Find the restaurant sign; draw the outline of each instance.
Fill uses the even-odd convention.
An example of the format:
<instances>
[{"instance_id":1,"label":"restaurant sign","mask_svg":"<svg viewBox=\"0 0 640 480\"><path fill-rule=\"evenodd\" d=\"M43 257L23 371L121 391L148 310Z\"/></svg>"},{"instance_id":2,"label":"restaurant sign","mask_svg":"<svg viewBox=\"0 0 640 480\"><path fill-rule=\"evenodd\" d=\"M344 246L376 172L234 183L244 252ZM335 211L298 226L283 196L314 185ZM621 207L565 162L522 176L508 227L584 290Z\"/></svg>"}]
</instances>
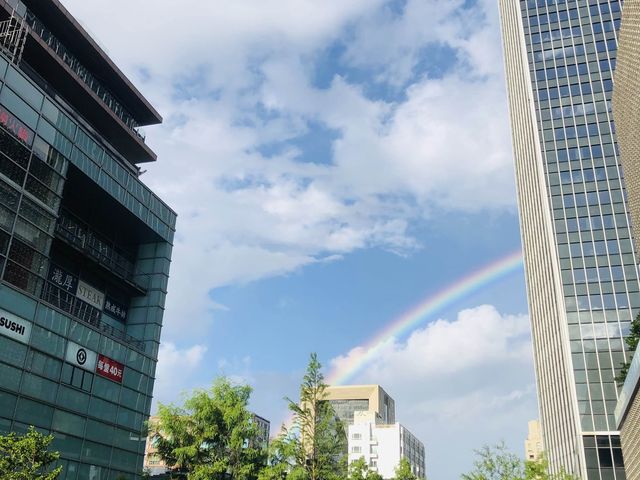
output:
<instances>
[{"instance_id":1,"label":"restaurant sign","mask_svg":"<svg viewBox=\"0 0 640 480\"><path fill-rule=\"evenodd\" d=\"M0 124L3 126L25 144L31 146L34 140L34 132L7 110L4 106L0 105Z\"/></svg>"},{"instance_id":2,"label":"restaurant sign","mask_svg":"<svg viewBox=\"0 0 640 480\"><path fill-rule=\"evenodd\" d=\"M97 360L97 353L73 342L69 341L67 347L65 360L70 363L81 368L92 372L95 371Z\"/></svg>"},{"instance_id":3,"label":"restaurant sign","mask_svg":"<svg viewBox=\"0 0 640 480\"><path fill-rule=\"evenodd\" d=\"M55 265L51 265L49 271L48 280L52 283L57 287L66 291L67 292L75 295L78 287L78 278L72 274L61 268Z\"/></svg>"},{"instance_id":4,"label":"restaurant sign","mask_svg":"<svg viewBox=\"0 0 640 480\"><path fill-rule=\"evenodd\" d=\"M76 296L80 299L89 304L100 310L102 310L104 303L105 295L101 292L93 287L84 282L80 280L78 283L78 286Z\"/></svg>"},{"instance_id":5,"label":"restaurant sign","mask_svg":"<svg viewBox=\"0 0 640 480\"><path fill-rule=\"evenodd\" d=\"M96 373L101 376L118 383L122 383L124 369L124 365L103 355L99 354L96 369Z\"/></svg>"},{"instance_id":6,"label":"restaurant sign","mask_svg":"<svg viewBox=\"0 0 640 480\"><path fill-rule=\"evenodd\" d=\"M28 344L31 335L32 323L22 318L0 309L0 334L22 343Z\"/></svg>"}]
</instances>

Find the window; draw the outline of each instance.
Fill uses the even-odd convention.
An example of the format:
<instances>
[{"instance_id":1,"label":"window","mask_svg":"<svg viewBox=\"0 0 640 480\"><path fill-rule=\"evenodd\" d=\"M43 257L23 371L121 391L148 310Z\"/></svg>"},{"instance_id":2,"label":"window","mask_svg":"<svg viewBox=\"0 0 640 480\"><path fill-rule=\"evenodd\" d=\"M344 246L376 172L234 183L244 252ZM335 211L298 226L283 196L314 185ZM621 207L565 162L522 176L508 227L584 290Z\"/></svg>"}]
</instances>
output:
<instances>
[{"instance_id":1,"label":"window","mask_svg":"<svg viewBox=\"0 0 640 480\"><path fill-rule=\"evenodd\" d=\"M62 362L54 358L33 350L30 350L28 354L25 368L33 372L53 380L58 380L60 374Z\"/></svg>"},{"instance_id":2,"label":"window","mask_svg":"<svg viewBox=\"0 0 640 480\"><path fill-rule=\"evenodd\" d=\"M87 392L90 392L92 387L94 374L78 367L65 363L63 369L62 378L62 382Z\"/></svg>"},{"instance_id":3,"label":"window","mask_svg":"<svg viewBox=\"0 0 640 480\"><path fill-rule=\"evenodd\" d=\"M361 453L361 446L352 446L351 452L354 453Z\"/></svg>"}]
</instances>

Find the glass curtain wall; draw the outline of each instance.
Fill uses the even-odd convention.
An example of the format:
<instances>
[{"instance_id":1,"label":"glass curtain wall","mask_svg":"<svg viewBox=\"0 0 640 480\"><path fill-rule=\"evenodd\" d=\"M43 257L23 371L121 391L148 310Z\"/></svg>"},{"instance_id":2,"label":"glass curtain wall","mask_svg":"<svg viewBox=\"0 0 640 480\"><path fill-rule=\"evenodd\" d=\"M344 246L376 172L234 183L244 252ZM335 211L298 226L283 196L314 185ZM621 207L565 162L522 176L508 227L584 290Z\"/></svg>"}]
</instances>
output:
<instances>
[{"instance_id":1,"label":"glass curtain wall","mask_svg":"<svg viewBox=\"0 0 640 480\"><path fill-rule=\"evenodd\" d=\"M618 393L615 378L625 357L623 337L628 333L630 322L640 307L638 276L620 163L611 108L611 102L621 4L618 0L602 1L521 0L520 4L543 159L545 168L547 187L561 272L578 406L589 479L625 479L614 414Z\"/></svg>"}]
</instances>

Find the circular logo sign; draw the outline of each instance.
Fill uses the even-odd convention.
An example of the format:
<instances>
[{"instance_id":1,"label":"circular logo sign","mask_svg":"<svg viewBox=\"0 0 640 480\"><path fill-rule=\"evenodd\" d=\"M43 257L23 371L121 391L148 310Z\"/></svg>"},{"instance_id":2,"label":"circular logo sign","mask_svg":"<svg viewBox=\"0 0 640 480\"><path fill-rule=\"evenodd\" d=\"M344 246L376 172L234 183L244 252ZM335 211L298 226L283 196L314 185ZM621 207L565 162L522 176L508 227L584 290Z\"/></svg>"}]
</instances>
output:
<instances>
[{"instance_id":1,"label":"circular logo sign","mask_svg":"<svg viewBox=\"0 0 640 480\"><path fill-rule=\"evenodd\" d=\"M87 359L87 354L86 350L82 348L78 350L76 355L76 359L79 365L84 365Z\"/></svg>"}]
</instances>

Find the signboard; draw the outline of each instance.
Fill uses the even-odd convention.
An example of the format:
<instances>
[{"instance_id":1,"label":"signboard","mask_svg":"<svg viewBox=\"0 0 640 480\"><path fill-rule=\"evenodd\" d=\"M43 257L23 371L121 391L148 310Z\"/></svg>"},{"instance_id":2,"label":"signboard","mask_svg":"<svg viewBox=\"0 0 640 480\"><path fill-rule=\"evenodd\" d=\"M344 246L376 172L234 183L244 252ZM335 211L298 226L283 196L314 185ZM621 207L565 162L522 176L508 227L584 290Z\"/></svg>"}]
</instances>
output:
<instances>
[{"instance_id":1,"label":"signboard","mask_svg":"<svg viewBox=\"0 0 640 480\"><path fill-rule=\"evenodd\" d=\"M105 299L105 294L82 281L78 281L78 284L76 296L80 299L98 309L102 310Z\"/></svg>"},{"instance_id":2,"label":"signboard","mask_svg":"<svg viewBox=\"0 0 640 480\"><path fill-rule=\"evenodd\" d=\"M96 373L101 376L118 383L122 383L124 369L124 365L103 355L99 354L96 369Z\"/></svg>"},{"instance_id":3,"label":"signboard","mask_svg":"<svg viewBox=\"0 0 640 480\"><path fill-rule=\"evenodd\" d=\"M92 372L95 371L97 360L97 355L95 352L72 342L68 342L65 359L69 363Z\"/></svg>"},{"instance_id":4,"label":"signboard","mask_svg":"<svg viewBox=\"0 0 640 480\"><path fill-rule=\"evenodd\" d=\"M0 334L22 343L28 344L30 338L32 326L31 322L0 309Z\"/></svg>"},{"instance_id":5,"label":"signboard","mask_svg":"<svg viewBox=\"0 0 640 480\"><path fill-rule=\"evenodd\" d=\"M52 264L49 270L48 280L56 286L72 294L76 293L78 285L78 278L71 274L65 270Z\"/></svg>"},{"instance_id":6,"label":"signboard","mask_svg":"<svg viewBox=\"0 0 640 480\"><path fill-rule=\"evenodd\" d=\"M34 140L34 132L12 114L4 107L0 105L0 124L2 125L24 143L30 146Z\"/></svg>"},{"instance_id":7,"label":"signboard","mask_svg":"<svg viewBox=\"0 0 640 480\"><path fill-rule=\"evenodd\" d=\"M127 308L121 303L114 300L108 296L106 296L104 306L104 312L110 316L122 322L125 322L127 317Z\"/></svg>"}]
</instances>

